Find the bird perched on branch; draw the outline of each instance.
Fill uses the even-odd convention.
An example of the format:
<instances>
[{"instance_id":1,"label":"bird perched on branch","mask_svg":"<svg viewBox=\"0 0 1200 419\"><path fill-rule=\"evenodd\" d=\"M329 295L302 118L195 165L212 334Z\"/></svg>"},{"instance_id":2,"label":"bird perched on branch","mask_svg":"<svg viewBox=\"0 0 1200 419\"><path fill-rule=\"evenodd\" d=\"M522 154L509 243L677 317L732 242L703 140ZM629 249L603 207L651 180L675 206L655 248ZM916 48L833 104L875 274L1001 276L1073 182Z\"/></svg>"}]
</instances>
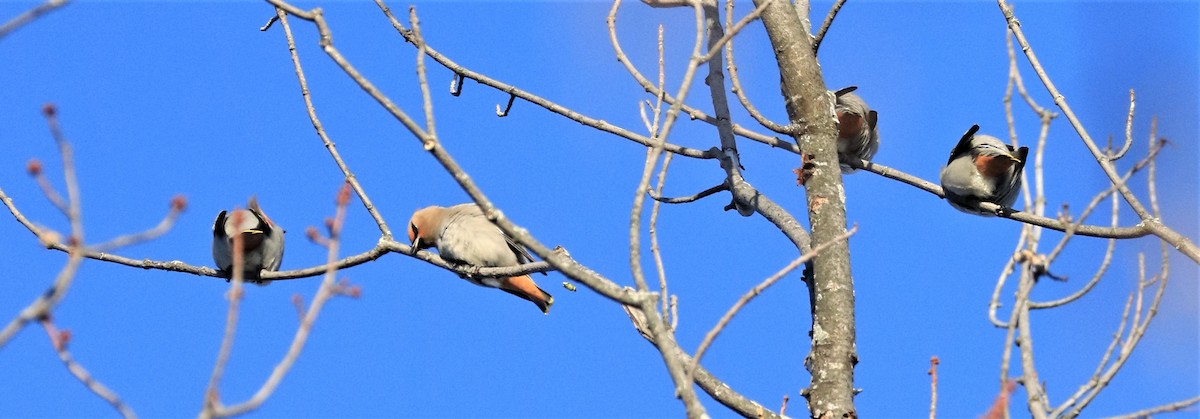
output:
<instances>
[{"instance_id":1,"label":"bird perched on branch","mask_svg":"<svg viewBox=\"0 0 1200 419\"><path fill-rule=\"evenodd\" d=\"M212 249L214 261L217 267L227 278L232 276L234 237L241 236L243 252L243 272L245 280L264 285L270 282L259 280L261 270L274 271L280 267L284 251L284 230L276 225L262 212L255 197L251 197L245 209L236 209L231 212L221 211L213 224L213 242Z\"/></svg>"},{"instance_id":2,"label":"bird perched on branch","mask_svg":"<svg viewBox=\"0 0 1200 419\"><path fill-rule=\"evenodd\" d=\"M992 136L976 133L979 129L979 125L973 125L962 137L952 152L946 166L941 170L940 179L947 201L955 208L967 213L991 216L996 214L978 209L979 202L989 202L1001 206L1000 212L1010 211L1020 188L1021 178L1028 152L1028 147L1015 148Z\"/></svg>"},{"instance_id":3,"label":"bird perched on branch","mask_svg":"<svg viewBox=\"0 0 1200 419\"><path fill-rule=\"evenodd\" d=\"M472 202L449 207L431 206L416 211L411 217L408 232L408 237L414 250L436 247L440 256L448 261L480 267L503 267L519 265L533 260L528 252L485 217L480 207ZM464 278L477 285L499 289L534 303L546 315L553 303L552 296L537 286L529 275L520 276L493 278L466 276Z\"/></svg>"},{"instance_id":4,"label":"bird perched on branch","mask_svg":"<svg viewBox=\"0 0 1200 419\"><path fill-rule=\"evenodd\" d=\"M856 90L858 86L849 86L835 92L836 101L835 109L838 120L838 133L837 148L839 156L852 156L864 160L870 160L878 150L879 144L879 137L877 129L878 113L870 109L863 99L852 92ZM843 162L840 166L843 173L852 173L857 170Z\"/></svg>"}]
</instances>

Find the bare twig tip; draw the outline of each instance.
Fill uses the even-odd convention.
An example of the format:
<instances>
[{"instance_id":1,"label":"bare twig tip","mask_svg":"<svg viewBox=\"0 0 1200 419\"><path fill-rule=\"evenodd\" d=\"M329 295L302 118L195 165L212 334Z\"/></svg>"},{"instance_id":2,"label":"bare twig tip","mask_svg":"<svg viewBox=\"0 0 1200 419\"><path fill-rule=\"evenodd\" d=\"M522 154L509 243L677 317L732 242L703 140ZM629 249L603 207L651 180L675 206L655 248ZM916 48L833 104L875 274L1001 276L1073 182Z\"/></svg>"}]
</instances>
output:
<instances>
[{"instance_id":1,"label":"bare twig tip","mask_svg":"<svg viewBox=\"0 0 1200 419\"><path fill-rule=\"evenodd\" d=\"M55 117L57 112L56 104L50 103L45 103L42 108L42 112L45 117Z\"/></svg>"},{"instance_id":2,"label":"bare twig tip","mask_svg":"<svg viewBox=\"0 0 1200 419\"><path fill-rule=\"evenodd\" d=\"M299 293L292 295L291 301L297 310L298 316L299 318L303 318L305 315L305 310L303 298Z\"/></svg>"},{"instance_id":3,"label":"bare twig tip","mask_svg":"<svg viewBox=\"0 0 1200 419\"><path fill-rule=\"evenodd\" d=\"M67 346L72 336L71 330L63 329L59 330L57 335L53 341L54 346L57 351L63 351Z\"/></svg>"},{"instance_id":4,"label":"bare twig tip","mask_svg":"<svg viewBox=\"0 0 1200 419\"><path fill-rule=\"evenodd\" d=\"M37 159L35 158L28 161L26 168L27 173L32 176L39 176L41 173L43 168L42 163Z\"/></svg>"},{"instance_id":5,"label":"bare twig tip","mask_svg":"<svg viewBox=\"0 0 1200 419\"><path fill-rule=\"evenodd\" d=\"M351 189L349 183L344 183L342 187L339 191L336 202L339 207L345 207L349 203L351 195Z\"/></svg>"},{"instance_id":6,"label":"bare twig tip","mask_svg":"<svg viewBox=\"0 0 1200 419\"><path fill-rule=\"evenodd\" d=\"M362 292L361 287L357 285L352 285L354 286L344 287L339 290L339 293L348 297L355 299L361 298Z\"/></svg>"},{"instance_id":7,"label":"bare twig tip","mask_svg":"<svg viewBox=\"0 0 1200 419\"><path fill-rule=\"evenodd\" d=\"M188 202L186 196L182 195L177 195L171 199L170 205L171 211L178 212L182 212L187 209Z\"/></svg>"}]
</instances>

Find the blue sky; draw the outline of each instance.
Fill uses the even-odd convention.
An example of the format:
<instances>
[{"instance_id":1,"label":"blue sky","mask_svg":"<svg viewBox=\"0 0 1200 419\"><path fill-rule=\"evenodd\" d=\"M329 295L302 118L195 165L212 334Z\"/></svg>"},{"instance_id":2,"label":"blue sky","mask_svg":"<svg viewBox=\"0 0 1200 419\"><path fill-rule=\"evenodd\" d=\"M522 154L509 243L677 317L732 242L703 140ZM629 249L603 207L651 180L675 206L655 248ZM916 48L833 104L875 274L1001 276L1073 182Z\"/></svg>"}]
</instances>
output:
<instances>
[{"instance_id":1,"label":"blue sky","mask_svg":"<svg viewBox=\"0 0 1200 419\"><path fill-rule=\"evenodd\" d=\"M212 217L256 194L265 211L290 232L283 269L309 267L324 261L323 249L304 240L303 230L330 215L341 178L306 117L281 28L258 32L274 10L257 2L86 2L68 6L0 40L0 186L33 221L63 231L68 227L23 171L29 158L40 158L58 186L61 164L39 111L43 103L57 103L64 130L75 145L89 243L154 226L175 194L186 194L191 206L172 231L156 241L119 250L123 256L209 265ZM569 293L558 274L534 278L557 299L550 316L499 291L481 288L406 256L393 254L341 273L364 289L361 300L337 299L326 307L299 361L272 398L253 417L399 416L512 417L676 417L683 414L658 355L634 330L619 306L584 289ZM858 327L857 407L863 417L914 417L928 414L928 357L941 357L939 411L943 417L976 417L996 394L1004 332L987 322L987 302L1021 227L1013 221L962 215L934 196L870 173L847 177L848 218L861 229L851 240ZM1004 20L994 2L851 2L842 11L820 50L827 86L859 85L859 92L880 114L882 145L875 161L933 181L956 139L974 122L996 136L1006 133L1002 101L1007 71ZM1129 88L1138 90L1135 148L1119 168L1144 155L1151 115L1171 143L1158 161L1164 221L1197 239L1200 7L1195 2L1018 2L1015 10L1044 65L1094 138L1123 135ZM452 73L428 62L439 134L446 147L512 220L610 278L629 285L628 215L645 150L518 101L505 119L493 112L508 96L468 81L460 98L446 93ZM226 283L218 279L86 261L54 320L74 335L70 348L77 360L145 417L187 417L198 412L224 327ZM461 64L585 114L641 133L636 102L647 97L613 56L604 24L609 2L435 2L417 5L426 41ZM312 25L291 20L319 116L353 171L395 231L416 208L469 199L411 137L322 54ZM768 222L720 210L729 200L720 194L692 204L663 207L658 228L671 289L680 296L679 340L689 352L737 297L795 257L795 250ZM794 414L804 409L797 392L810 381L802 365L810 325L807 291L794 273L744 309L705 355L705 366L741 393L771 407L790 394ZM1112 415L1196 396L1200 389L1200 312L1196 265L1172 252L1172 279L1157 319L1126 368L1085 414ZM1120 243L1110 273L1088 296L1068 307L1033 314L1038 365L1054 404L1088 379L1116 327L1137 271L1137 251L1157 266L1157 243L1144 238ZM111 416L115 412L66 373L39 327L29 327L0 351L0 415L11 417ZM249 289L221 395L227 405L250 397L285 351L297 323L291 296L311 297L319 282L312 278ZM407 112L420 115L413 52L372 3L310 1L300 7L322 6L341 52ZM7 321L50 284L66 256L46 249L6 214L0 220L0 316ZM630 0L617 20L623 47L643 73L653 73L656 24L665 24L668 85L677 87L693 37L690 11L653 9ZM1069 126L1060 119L1049 130L1046 178L1050 209L1067 202L1076 213L1107 181ZM743 85L760 110L776 121L784 120L776 66L760 23L740 35L735 50ZM747 180L804 220L804 192L793 184L797 156L740 139ZM1039 283L1034 298L1049 299L1072 293L1095 271L1105 240L1077 238L1053 270L1071 281ZM667 195L690 195L722 181L716 161L675 160L666 184ZM364 209L352 206L346 226L345 254L373 247L379 232ZM680 121L670 141L705 149L718 143L714 130L700 122ZM1018 102L1017 132L1026 144L1036 139L1037 119ZM1026 83L1043 106L1053 104L1022 60ZM688 103L706 110L712 106L699 80ZM2 21L35 3L0 3ZM704 401L715 417L734 416L713 401ZM816 3L814 21L822 20L829 3ZM737 122L756 126L734 103ZM1132 212L1123 209L1122 225L1133 225ZM1061 236L1050 232L1044 252ZM1133 188L1145 197L1144 177ZM738 17L752 7L739 2Z\"/></svg>"}]
</instances>

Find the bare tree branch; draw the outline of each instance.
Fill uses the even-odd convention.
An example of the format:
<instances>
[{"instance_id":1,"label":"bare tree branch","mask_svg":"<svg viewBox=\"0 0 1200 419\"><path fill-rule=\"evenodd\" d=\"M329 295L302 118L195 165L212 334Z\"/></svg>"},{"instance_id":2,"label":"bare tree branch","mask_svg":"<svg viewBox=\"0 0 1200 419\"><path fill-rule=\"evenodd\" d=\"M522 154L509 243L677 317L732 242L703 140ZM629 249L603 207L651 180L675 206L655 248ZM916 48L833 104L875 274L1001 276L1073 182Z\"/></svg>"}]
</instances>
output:
<instances>
[{"instance_id":1,"label":"bare tree branch","mask_svg":"<svg viewBox=\"0 0 1200 419\"><path fill-rule=\"evenodd\" d=\"M483 75L460 65L431 47L424 45L425 52L432 59L461 77L468 78L495 89L542 107L553 113L560 115L584 125L628 139L648 147L653 145L653 141L649 138L601 120L589 117L546 99ZM712 150L703 151L673 144L665 144L663 149L669 152L694 158L707 159L716 158L716 152ZM381 0L376 0L376 3L389 19L394 27L408 42L412 43L416 41L412 36L411 31L407 29L392 16L390 10Z\"/></svg>"},{"instance_id":2,"label":"bare tree branch","mask_svg":"<svg viewBox=\"0 0 1200 419\"><path fill-rule=\"evenodd\" d=\"M198 416L202 419L217 417L221 407L219 389L229 357L232 352L233 341L235 337L240 310L240 302L244 295L243 287L244 283L244 239L242 234L232 235L231 255L232 259L231 271L232 275L230 286L225 296L230 301L227 308L225 329L210 378L205 391L201 412ZM240 225L243 212L232 212L233 225Z\"/></svg>"},{"instance_id":3,"label":"bare tree branch","mask_svg":"<svg viewBox=\"0 0 1200 419\"><path fill-rule=\"evenodd\" d=\"M695 353L688 371L694 371L704 353L719 334L739 311L753 299L762 293L768 288L801 265L814 258L826 249L847 239L858 231L858 226L856 225L833 241L820 244L807 253L802 255L785 266L774 274L767 278L743 295L735 303L721 318L713 328L705 335Z\"/></svg>"},{"instance_id":4,"label":"bare tree branch","mask_svg":"<svg viewBox=\"0 0 1200 419\"><path fill-rule=\"evenodd\" d=\"M1183 410L1200 403L1200 397L1195 397L1183 400L1155 407L1150 408L1127 414L1110 418L1111 419L1129 419L1148 418L1160 413L1179 411Z\"/></svg>"},{"instance_id":5,"label":"bare tree branch","mask_svg":"<svg viewBox=\"0 0 1200 419\"><path fill-rule=\"evenodd\" d=\"M940 363L938 356L932 356L930 362L931 366L928 372L931 378L930 380L931 390L930 415L929 415L930 419L935 419L936 417L938 394L937 396L938 381L937 368Z\"/></svg>"},{"instance_id":6,"label":"bare tree branch","mask_svg":"<svg viewBox=\"0 0 1200 419\"><path fill-rule=\"evenodd\" d=\"M351 287L347 285L345 280L336 281L337 265L337 256L348 203L349 203L351 186L347 182L340 190L337 196L335 214L329 232L326 272L308 309L303 311L303 315L287 351L281 361L277 364L263 384L250 399L244 402L226 407L218 402L206 407L201 417L210 414L215 417L228 417L246 413L258 408L270 397L294 364L303 349L320 312L326 303L332 298L339 295L347 295L355 297L360 293L357 286ZM279 16L282 24L287 28L287 21L284 12L280 9Z\"/></svg>"},{"instance_id":7,"label":"bare tree branch","mask_svg":"<svg viewBox=\"0 0 1200 419\"><path fill-rule=\"evenodd\" d=\"M1010 324L1010 329L1014 327L1017 331L1016 345L1020 351L1022 373L1020 383L1025 387L1027 395L1027 403L1031 416L1036 419L1047 418L1047 395L1041 381L1035 364L1032 334L1032 327L1029 315L1029 296L1035 283L1033 275L1027 269L1022 271L1014 307L1015 321Z\"/></svg>"},{"instance_id":8,"label":"bare tree branch","mask_svg":"<svg viewBox=\"0 0 1200 419\"><path fill-rule=\"evenodd\" d=\"M1012 9L1005 0L997 0L998 5L1018 43L1036 73L1046 87L1048 92L1067 118L1110 181L1114 184L1120 184L1120 177L1110 159L1097 146L1049 77L1026 38ZM1141 224L1152 233L1166 241L1196 263L1200 263L1200 249L1191 240L1164 224L1161 220L1150 213L1128 187L1122 186L1117 190L1141 220Z\"/></svg>"},{"instance_id":9,"label":"bare tree branch","mask_svg":"<svg viewBox=\"0 0 1200 419\"><path fill-rule=\"evenodd\" d=\"M943 198L944 194L940 186L920 178L877 163L861 161L852 158L848 160L849 166L878 174L887 178L902 182ZM1082 225L1075 229L1075 234L1092 237L1124 239L1142 237L1155 233L1144 223L1129 227L1103 227L1091 225ZM1021 211L1012 211L1011 213L997 214L1001 218L1005 218L1058 231L1066 231L1073 224ZM1000 206L985 202L978 205L982 210L992 213L996 213Z\"/></svg>"},{"instance_id":10,"label":"bare tree branch","mask_svg":"<svg viewBox=\"0 0 1200 419\"><path fill-rule=\"evenodd\" d=\"M651 198L659 202L671 204L690 203L704 198L718 192L730 190L727 183L721 183L698 193L689 196L670 198L662 197L658 191L649 191Z\"/></svg>"},{"instance_id":11,"label":"bare tree branch","mask_svg":"<svg viewBox=\"0 0 1200 419\"><path fill-rule=\"evenodd\" d=\"M616 14L620 4L620 0L615 0L606 21L609 29L610 41L614 48L618 61L622 63L640 85L648 92L656 96L664 93L656 87L636 69L629 60L621 47L616 34ZM729 121L733 129L734 134L774 147L784 148L795 153L799 152L796 144L787 142L778 138L764 135L751 131ZM708 115L701 111L684 104L679 108L691 118L717 126L721 118ZM674 104L680 101L669 95L665 95L664 99L667 103Z\"/></svg>"},{"instance_id":12,"label":"bare tree branch","mask_svg":"<svg viewBox=\"0 0 1200 419\"><path fill-rule=\"evenodd\" d=\"M845 197L836 147L837 132L833 109L834 96L825 87L820 67L812 47L812 39L803 29L799 18L789 5L778 2L768 6L761 17L774 50L780 73L784 104L791 123L802 127L802 134L792 136L806 155L800 160L814 164L804 186L813 241L826 243L846 230ZM813 313L812 348L805 362L812 376L811 387L802 393L808 398L811 414L815 417L849 417L858 416L853 401L853 372L857 362L853 281L850 268L850 253L845 242L835 245L814 261L814 276L810 284ZM796 8L807 8L807 1L796 1Z\"/></svg>"},{"instance_id":13,"label":"bare tree branch","mask_svg":"<svg viewBox=\"0 0 1200 419\"><path fill-rule=\"evenodd\" d=\"M48 0L43 3L11 19L0 26L0 40L9 34L39 17L55 10L67 4L69 0Z\"/></svg>"},{"instance_id":14,"label":"bare tree branch","mask_svg":"<svg viewBox=\"0 0 1200 419\"><path fill-rule=\"evenodd\" d=\"M46 119L49 130L56 143L63 165L63 173L68 193L67 209L65 213L71 227L71 233L64 248L68 255L68 260L59 272L50 288L40 295L24 309L0 331L0 349L31 321L40 320L50 316L55 307L64 299L72 284L79 266L83 261L82 251L85 242L81 211L80 197L74 161L73 149L58 125L56 106L47 103L43 108L43 114ZM34 229L35 234L42 243L59 243L59 239ZM25 218L11 205L11 201L0 190L0 198L20 221ZM33 227L26 219L23 223L28 227Z\"/></svg>"},{"instance_id":15,"label":"bare tree branch","mask_svg":"<svg viewBox=\"0 0 1200 419\"><path fill-rule=\"evenodd\" d=\"M341 170L345 179L352 187L367 211L374 219L385 239L391 239L393 235L390 229L380 213L337 150L335 144L328 136L316 112L303 68L300 61L293 36L285 20L283 25L287 44L308 116L316 133L340 170ZM277 15L271 19L282 20L287 14L277 8Z\"/></svg>"},{"instance_id":16,"label":"bare tree branch","mask_svg":"<svg viewBox=\"0 0 1200 419\"><path fill-rule=\"evenodd\" d=\"M171 229L181 213L186 209L187 201L182 195L178 195L171 200L170 208L167 214L159 224L148 230L134 234L119 236L107 242L91 246L91 250L102 253L123 247L152 240L164 234Z\"/></svg>"},{"instance_id":17,"label":"bare tree branch","mask_svg":"<svg viewBox=\"0 0 1200 419\"><path fill-rule=\"evenodd\" d=\"M795 130L791 127L785 126L768 119L759 112L746 95L744 90L741 85L733 55L733 42L730 41L725 44L727 60L727 69L729 73L732 86L732 91L739 100L744 109L761 125L770 130L783 134L789 134ZM734 4L733 0L727 0L726 5L726 12L727 26L731 26L732 17ZM762 9L763 5L760 5L756 10Z\"/></svg>"},{"instance_id":18,"label":"bare tree branch","mask_svg":"<svg viewBox=\"0 0 1200 419\"><path fill-rule=\"evenodd\" d=\"M49 338L60 360L72 375L84 385L91 392L111 405L125 418L135 418L136 414L116 393L97 380L78 362L72 356L66 347L71 335L69 331L56 328L50 316L41 318L41 323Z\"/></svg>"},{"instance_id":19,"label":"bare tree branch","mask_svg":"<svg viewBox=\"0 0 1200 419\"><path fill-rule=\"evenodd\" d=\"M814 55L819 49L820 45L831 26L836 16L844 4L846 0L836 0L832 6L821 27L814 37L813 44Z\"/></svg>"},{"instance_id":20,"label":"bare tree branch","mask_svg":"<svg viewBox=\"0 0 1200 419\"><path fill-rule=\"evenodd\" d=\"M767 419L779 419L783 417L783 413L776 414L762 405L736 392L728 385L718 379L700 364L695 370L692 378L703 391L724 406L745 417L753 417ZM646 318L640 309L625 307L625 312L629 315L636 330L649 342L653 344L653 338L648 328ZM676 347L671 350L671 355L681 360L686 364L691 365L691 357L680 348Z\"/></svg>"},{"instance_id":21,"label":"bare tree branch","mask_svg":"<svg viewBox=\"0 0 1200 419\"><path fill-rule=\"evenodd\" d=\"M1044 302L1030 301L1030 309L1040 309L1051 308L1061 306L1076 300L1084 295L1091 290L1106 273L1111 261L1113 253L1115 249L1116 239L1109 239L1105 253L1100 265L1096 272L1088 282L1079 290L1072 294L1056 300ZM1113 227L1117 224L1119 209L1116 194L1110 195L1112 203L1112 209L1111 216Z\"/></svg>"}]
</instances>

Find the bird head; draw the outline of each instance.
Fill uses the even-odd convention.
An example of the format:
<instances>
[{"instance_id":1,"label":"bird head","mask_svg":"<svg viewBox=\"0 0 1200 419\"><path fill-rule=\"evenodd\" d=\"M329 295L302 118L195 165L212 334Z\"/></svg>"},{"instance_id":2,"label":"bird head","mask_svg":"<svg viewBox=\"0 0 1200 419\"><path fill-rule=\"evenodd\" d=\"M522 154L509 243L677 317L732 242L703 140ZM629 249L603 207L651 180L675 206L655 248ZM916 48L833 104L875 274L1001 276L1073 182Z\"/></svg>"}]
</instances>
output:
<instances>
[{"instance_id":1,"label":"bird head","mask_svg":"<svg viewBox=\"0 0 1200 419\"><path fill-rule=\"evenodd\" d=\"M1005 173L1014 165L1022 161L1014 154L1012 148L993 136L978 134L972 139L970 152L978 172L986 176L998 176Z\"/></svg>"},{"instance_id":2,"label":"bird head","mask_svg":"<svg viewBox=\"0 0 1200 419\"><path fill-rule=\"evenodd\" d=\"M438 232L440 225L439 219L443 218L441 213L444 208L435 206L431 206L415 211L410 219L407 233L412 251L434 247L437 243Z\"/></svg>"},{"instance_id":3,"label":"bird head","mask_svg":"<svg viewBox=\"0 0 1200 419\"><path fill-rule=\"evenodd\" d=\"M265 230L268 227L263 219L259 218L253 211L237 209L230 213L228 217L225 217L222 228L226 239L232 245L235 236L241 236L243 249L248 251L256 248L262 243Z\"/></svg>"}]
</instances>

